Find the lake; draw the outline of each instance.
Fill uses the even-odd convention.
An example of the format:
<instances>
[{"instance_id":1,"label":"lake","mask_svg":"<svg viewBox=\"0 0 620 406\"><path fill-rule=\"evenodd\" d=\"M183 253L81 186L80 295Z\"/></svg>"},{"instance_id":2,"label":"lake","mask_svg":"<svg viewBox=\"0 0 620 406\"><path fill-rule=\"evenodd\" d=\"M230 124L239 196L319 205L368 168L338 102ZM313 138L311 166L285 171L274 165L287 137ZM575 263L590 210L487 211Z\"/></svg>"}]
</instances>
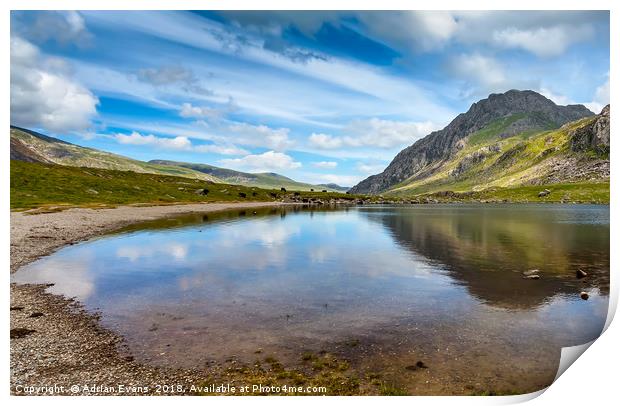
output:
<instances>
[{"instance_id":1,"label":"lake","mask_svg":"<svg viewBox=\"0 0 620 406\"><path fill-rule=\"evenodd\" d=\"M459 205L361 206L332 209L282 207L179 217L134 225L119 232L64 248L21 269L11 277L15 283L54 283L49 291L78 299L88 310L100 312L102 324L125 337L129 350L139 361L160 365L199 367L234 362L251 363L258 358L274 356L285 365L300 364L301 353L326 351L348 361L354 370L364 374L377 373L414 393L465 393L490 389L510 393L537 390L551 383L556 373L562 347L581 344L596 338L604 326L608 307L610 246L609 206L586 205ZM539 280L524 279L523 271L539 269ZM586 271L589 277L579 280L575 275L577 268ZM427 368L411 368L420 360ZM589 293L589 300L579 298L582 291Z\"/></svg>"}]
</instances>

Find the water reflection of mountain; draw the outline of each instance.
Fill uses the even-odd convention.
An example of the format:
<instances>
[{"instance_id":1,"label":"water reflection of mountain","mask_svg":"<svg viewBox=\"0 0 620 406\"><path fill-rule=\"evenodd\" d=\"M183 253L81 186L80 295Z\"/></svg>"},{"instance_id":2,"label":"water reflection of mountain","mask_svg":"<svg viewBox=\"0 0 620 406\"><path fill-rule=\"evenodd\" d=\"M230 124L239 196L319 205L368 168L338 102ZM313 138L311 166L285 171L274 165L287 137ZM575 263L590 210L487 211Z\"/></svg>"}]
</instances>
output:
<instances>
[{"instance_id":1,"label":"water reflection of mountain","mask_svg":"<svg viewBox=\"0 0 620 406\"><path fill-rule=\"evenodd\" d=\"M602 212L603 222L594 221L596 213L578 214L579 207L564 212L559 206L556 214L552 208L479 208L454 206L450 207L414 208L397 208L393 211L365 210L360 212L372 221L380 223L389 231L399 245L417 255L423 256L442 265L454 280L467 288L470 293L483 302L504 308L524 309L537 307L557 295L571 295L576 297L581 290L596 287L606 296L609 288L609 224L604 224L609 212ZM530 269L541 269L541 280L524 280L521 272ZM585 283L575 278L575 272L579 267L590 274Z\"/></svg>"}]
</instances>

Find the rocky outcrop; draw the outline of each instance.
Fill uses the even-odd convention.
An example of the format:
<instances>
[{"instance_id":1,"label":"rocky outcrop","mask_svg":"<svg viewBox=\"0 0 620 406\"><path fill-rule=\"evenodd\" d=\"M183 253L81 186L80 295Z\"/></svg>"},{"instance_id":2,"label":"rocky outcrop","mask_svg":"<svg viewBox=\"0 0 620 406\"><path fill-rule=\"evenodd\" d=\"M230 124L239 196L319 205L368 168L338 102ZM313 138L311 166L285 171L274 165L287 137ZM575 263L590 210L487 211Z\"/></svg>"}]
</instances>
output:
<instances>
[{"instance_id":1,"label":"rocky outcrop","mask_svg":"<svg viewBox=\"0 0 620 406\"><path fill-rule=\"evenodd\" d=\"M20 140L11 137L10 142L10 160L18 160L26 162L52 163L51 161L34 150L28 147L25 143Z\"/></svg>"},{"instance_id":2,"label":"rocky outcrop","mask_svg":"<svg viewBox=\"0 0 620 406\"><path fill-rule=\"evenodd\" d=\"M599 154L604 154L609 153L610 143L610 107L608 104L595 119L587 125L578 128L571 133L571 149L575 152L593 151Z\"/></svg>"},{"instance_id":3,"label":"rocky outcrop","mask_svg":"<svg viewBox=\"0 0 620 406\"><path fill-rule=\"evenodd\" d=\"M462 140L473 133L483 128L493 121L516 114L525 114L526 119L518 119L505 130L511 136L516 130L523 131L534 129L545 129L551 127L559 127L565 123L593 115L588 109L581 105L558 106L547 98L533 91L525 91L511 90L502 94L492 94L487 98L473 104L467 112L459 115L444 129L432 133L400 152L381 174L371 176L350 189L350 193L367 193L374 194L382 192L399 183L426 170L433 165L448 159L463 146ZM426 171L425 176L431 175L433 171Z\"/></svg>"},{"instance_id":4,"label":"rocky outcrop","mask_svg":"<svg viewBox=\"0 0 620 406\"><path fill-rule=\"evenodd\" d=\"M489 156L500 152L501 148L499 144L495 144L483 147L463 157L454 170L449 173L453 177L458 177L465 172L475 165L485 160Z\"/></svg>"}]
</instances>

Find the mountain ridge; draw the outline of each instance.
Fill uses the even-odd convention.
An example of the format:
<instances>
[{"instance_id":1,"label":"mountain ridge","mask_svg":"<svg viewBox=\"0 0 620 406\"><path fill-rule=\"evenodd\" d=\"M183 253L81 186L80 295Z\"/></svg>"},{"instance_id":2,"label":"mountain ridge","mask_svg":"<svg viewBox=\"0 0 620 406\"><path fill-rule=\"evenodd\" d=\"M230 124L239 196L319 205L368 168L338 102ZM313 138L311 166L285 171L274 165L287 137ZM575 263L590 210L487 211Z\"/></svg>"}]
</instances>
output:
<instances>
[{"instance_id":1,"label":"mountain ridge","mask_svg":"<svg viewBox=\"0 0 620 406\"><path fill-rule=\"evenodd\" d=\"M81 146L31 130L11 125L10 130L10 159L14 160L79 167L89 167L103 169L108 169L165 175L179 176L213 182L258 187L279 189L283 187L292 190L312 190L345 191L349 189L338 186L316 185L300 182L276 173L263 173L255 174L237 171L205 164L194 164L164 160L153 160L146 162L101 150Z\"/></svg>"},{"instance_id":2,"label":"mountain ridge","mask_svg":"<svg viewBox=\"0 0 620 406\"><path fill-rule=\"evenodd\" d=\"M511 90L500 94L494 94L471 105L467 112L459 114L443 129L431 133L399 152L389 165L382 173L370 176L350 189L351 193L376 194L386 192L400 184L427 179L444 170L444 166L462 150L478 143L487 143L494 140L502 141L518 135L526 136L559 128L567 123L595 115L582 105L559 106L547 98L531 90ZM470 161L482 160L483 151L477 156L468 157Z\"/></svg>"},{"instance_id":3,"label":"mountain ridge","mask_svg":"<svg viewBox=\"0 0 620 406\"><path fill-rule=\"evenodd\" d=\"M168 160L163 160L156 159L147 162L158 165L165 165L181 167L190 169L216 177L226 183L267 188L279 188L284 187L291 190L307 190L323 188L332 191L345 191L349 189L338 185L311 184L297 181L283 175L271 172L253 173L248 173L201 163L192 163Z\"/></svg>"}]
</instances>

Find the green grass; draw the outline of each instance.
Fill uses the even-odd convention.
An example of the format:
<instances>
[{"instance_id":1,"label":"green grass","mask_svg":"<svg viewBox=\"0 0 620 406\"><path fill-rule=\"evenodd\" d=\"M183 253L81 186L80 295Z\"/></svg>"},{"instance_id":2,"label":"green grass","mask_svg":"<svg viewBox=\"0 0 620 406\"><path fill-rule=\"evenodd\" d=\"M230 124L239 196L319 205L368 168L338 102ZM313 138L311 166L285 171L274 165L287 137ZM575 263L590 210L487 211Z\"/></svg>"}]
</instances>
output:
<instances>
[{"instance_id":1,"label":"green grass","mask_svg":"<svg viewBox=\"0 0 620 406\"><path fill-rule=\"evenodd\" d=\"M526 117L526 114L523 113L519 114L514 114L491 122L482 129L475 132L469 136L469 145L476 145L486 143L490 141L496 140L499 135L503 131L510 125L520 119Z\"/></svg>"},{"instance_id":2,"label":"green grass","mask_svg":"<svg viewBox=\"0 0 620 406\"><path fill-rule=\"evenodd\" d=\"M351 200L368 197L361 195L350 195L332 192L282 192L278 189L269 190L252 187L215 183L189 178L102 169L73 167L15 161L11 161L10 204L12 210L23 210L36 208L59 209L80 206L92 207L134 204L151 204L155 205L184 203L215 202L277 201L291 197L329 199L334 198ZM478 201L483 200L521 202L582 202L609 203L609 181L597 183L570 183L540 186L496 187L474 192L463 192L446 195L439 193L426 193L416 195L420 197L428 196L439 201ZM552 191L547 197L539 198L537 193L546 188ZM206 188L210 191L207 195L197 194L197 190ZM380 200L380 196L372 196L368 200Z\"/></svg>"},{"instance_id":3,"label":"green grass","mask_svg":"<svg viewBox=\"0 0 620 406\"><path fill-rule=\"evenodd\" d=\"M274 201L293 196L294 192L282 192L278 189L268 190L259 188L208 182L203 180L135 172L34 163L11 160L10 205L12 210L20 210L43 207L100 206L111 206L127 204L164 204L210 202ZM330 192L325 193L320 192L297 192L301 198L327 198L354 199L359 196ZM206 188L210 191L207 195L197 194L197 190Z\"/></svg>"},{"instance_id":4,"label":"green grass","mask_svg":"<svg viewBox=\"0 0 620 406\"><path fill-rule=\"evenodd\" d=\"M503 201L519 203L533 202L572 203L588 203L609 204L610 200L610 187L609 182L584 182L580 183L570 183L539 185L533 186L532 185L506 188L492 188L480 191L451 194L442 193L442 192L424 195L434 199L445 202L462 201ZM544 197L538 197L539 192L543 191L545 188L552 192Z\"/></svg>"}]
</instances>

